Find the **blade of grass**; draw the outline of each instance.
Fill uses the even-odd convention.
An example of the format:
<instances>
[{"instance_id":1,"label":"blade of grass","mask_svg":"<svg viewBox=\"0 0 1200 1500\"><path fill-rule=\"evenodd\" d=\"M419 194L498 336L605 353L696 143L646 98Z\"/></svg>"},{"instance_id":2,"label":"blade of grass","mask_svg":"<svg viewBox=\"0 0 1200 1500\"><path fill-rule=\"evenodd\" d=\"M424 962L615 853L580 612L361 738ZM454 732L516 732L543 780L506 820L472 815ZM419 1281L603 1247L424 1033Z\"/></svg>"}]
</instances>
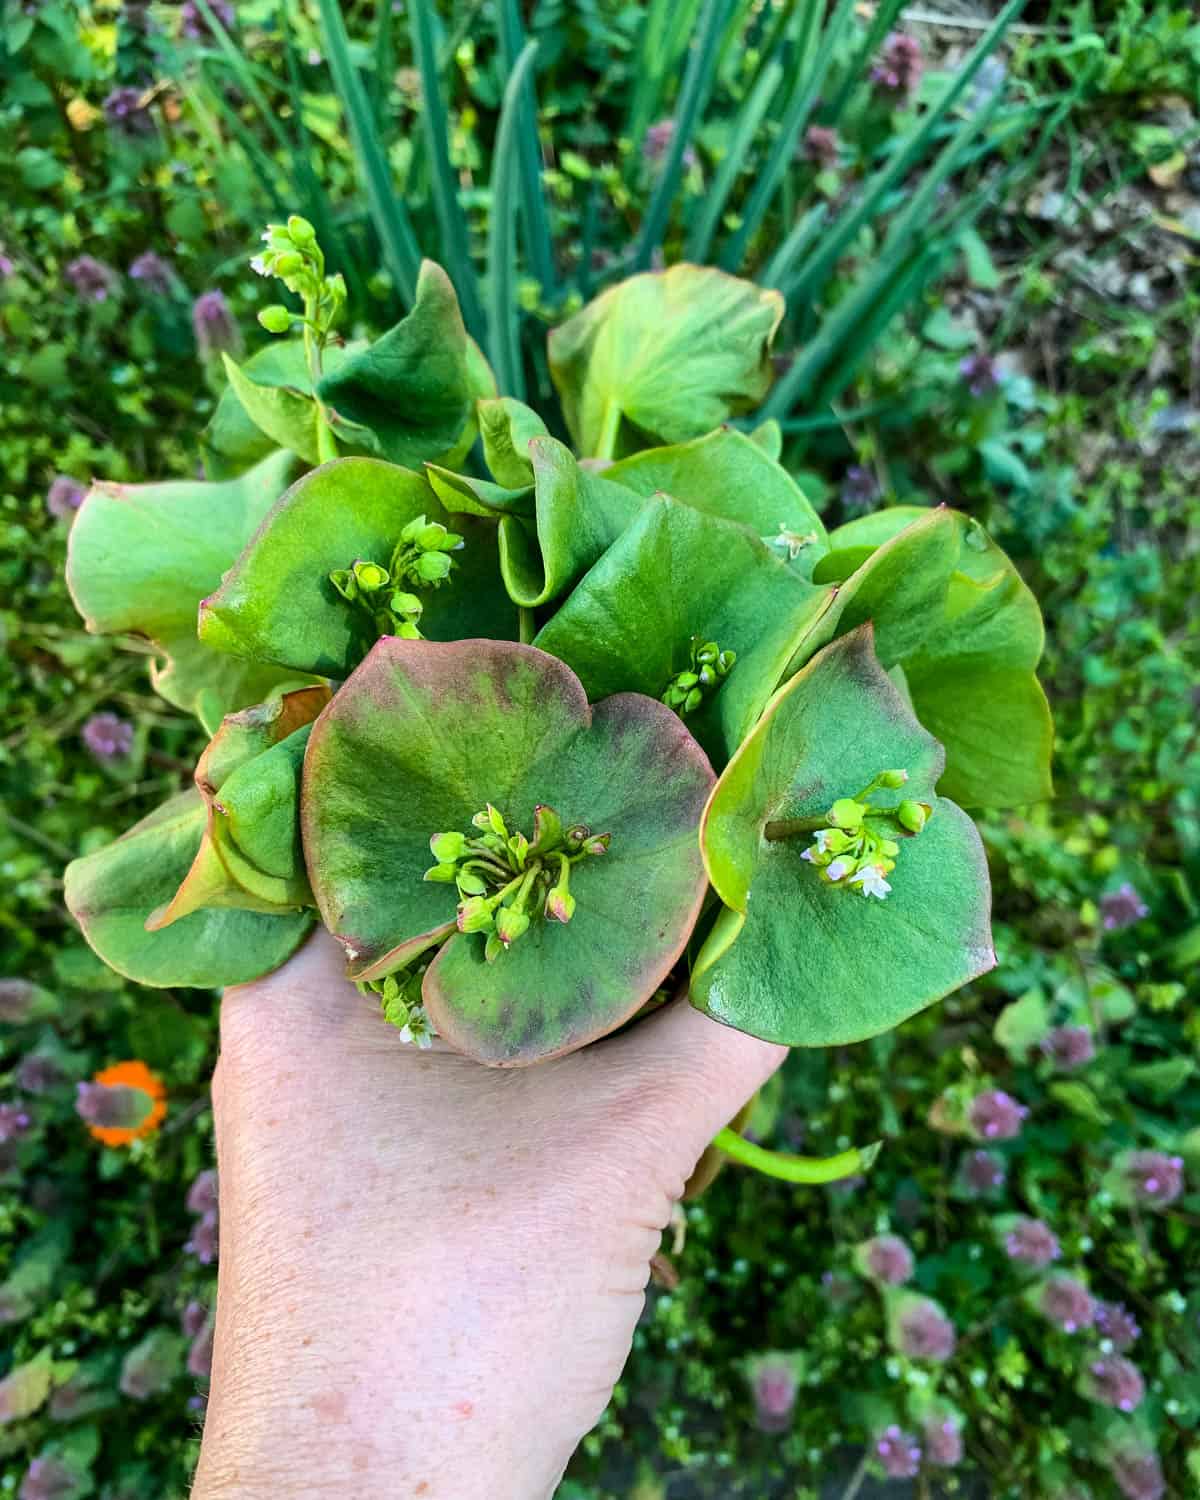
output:
<instances>
[{"instance_id":1,"label":"blade of grass","mask_svg":"<svg viewBox=\"0 0 1200 1500\"><path fill-rule=\"evenodd\" d=\"M721 265L728 270L736 270L742 263L749 245L765 217L794 158L797 143L809 120L834 57L853 18L855 0L840 0L827 26L815 41L815 50L811 62L803 66L800 80L781 123L779 132L742 213L741 223L727 241L720 258Z\"/></svg>"},{"instance_id":2,"label":"blade of grass","mask_svg":"<svg viewBox=\"0 0 1200 1500\"><path fill-rule=\"evenodd\" d=\"M681 178L681 168L685 152L712 85L716 52L732 0L705 0L705 4L682 84L671 142L644 218L634 258L635 271L649 268L654 250L660 245Z\"/></svg>"},{"instance_id":3,"label":"blade of grass","mask_svg":"<svg viewBox=\"0 0 1200 1500\"><path fill-rule=\"evenodd\" d=\"M634 83L625 133L633 147L625 165L625 179L631 182L636 172L646 131L660 112L664 80L673 73L676 60L685 42L680 33L684 27L690 29L701 0L652 0L646 11L633 59Z\"/></svg>"},{"instance_id":4,"label":"blade of grass","mask_svg":"<svg viewBox=\"0 0 1200 1500\"><path fill-rule=\"evenodd\" d=\"M434 17L431 0L409 0L410 28L413 50L423 84L421 117L431 168L431 186L441 242L441 252L457 291L466 328L478 340L484 339L483 314L475 268L470 253L469 227L458 197L458 185L450 159L448 145L450 128L434 37Z\"/></svg>"},{"instance_id":5,"label":"blade of grass","mask_svg":"<svg viewBox=\"0 0 1200 1500\"><path fill-rule=\"evenodd\" d=\"M338 0L317 0L331 73L346 116L358 168L388 270L403 300L410 306L414 300L421 255L405 204L394 192L384 148L375 131L365 90L351 62L348 40Z\"/></svg>"},{"instance_id":6,"label":"blade of grass","mask_svg":"<svg viewBox=\"0 0 1200 1500\"><path fill-rule=\"evenodd\" d=\"M703 200L703 205L689 236L686 253L689 260L702 264L707 260L712 239L731 192L745 165L746 159L767 109L783 77L784 71L781 61L773 61L762 74L747 101L740 108L726 155L709 190Z\"/></svg>"},{"instance_id":7,"label":"blade of grass","mask_svg":"<svg viewBox=\"0 0 1200 1500\"><path fill-rule=\"evenodd\" d=\"M829 235L802 270L792 293L810 301L817 296L839 258L856 237L864 225L877 215L886 196L892 192L923 153L939 127L973 80L979 69L1024 5L1025 0L1009 0L959 73L909 138L866 184L857 203L840 216ZM975 120L969 119L961 124L944 151L953 152L961 135L975 133Z\"/></svg>"},{"instance_id":8,"label":"blade of grass","mask_svg":"<svg viewBox=\"0 0 1200 1500\"><path fill-rule=\"evenodd\" d=\"M371 99L376 130L381 136L386 126L386 116L388 96L395 70L395 51L393 29L393 8L388 2L377 5L376 27L373 45L374 59Z\"/></svg>"},{"instance_id":9,"label":"blade of grass","mask_svg":"<svg viewBox=\"0 0 1200 1500\"><path fill-rule=\"evenodd\" d=\"M540 285L543 301L554 301L556 293L554 255L542 178L542 155L538 129L537 105L532 71L523 86L519 103L517 147L519 155L522 215L528 269ZM500 0L499 11L501 54L505 73L511 78L523 53L525 39L517 0Z\"/></svg>"},{"instance_id":10,"label":"blade of grass","mask_svg":"<svg viewBox=\"0 0 1200 1500\"><path fill-rule=\"evenodd\" d=\"M526 392L520 345L520 309L516 293L516 249L518 206L519 148L518 135L526 85L539 44L531 40L523 46L505 87L493 158L488 246L488 325L490 336L489 351L501 394L524 400Z\"/></svg>"},{"instance_id":11,"label":"blade of grass","mask_svg":"<svg viewBox=\"0 0 1200 1500\"><path fill-rule=\"evenodd\" d=\"M792 267L799 258L805 254L823 228L829 216L829 209L827 203L821 202L813 206L797 222L775 254L757 278L758 282L765 287L783 290Z\"/></svg>"}]
</instances>

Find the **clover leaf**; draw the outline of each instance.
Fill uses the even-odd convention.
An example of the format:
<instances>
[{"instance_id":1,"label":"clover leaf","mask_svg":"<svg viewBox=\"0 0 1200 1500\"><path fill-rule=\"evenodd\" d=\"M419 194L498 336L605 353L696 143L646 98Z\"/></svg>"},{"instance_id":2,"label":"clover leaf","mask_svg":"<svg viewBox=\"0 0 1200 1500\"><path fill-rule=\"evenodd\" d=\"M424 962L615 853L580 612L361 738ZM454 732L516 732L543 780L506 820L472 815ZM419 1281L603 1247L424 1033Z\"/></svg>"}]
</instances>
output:
<instances>
[{"instance_id":1,"label":"clover leaf","mask_svg":"<svg viewBox=\"0 0 1200 1500\"><path fill-rule=\"evenodd\" d=\"M639 274L611 287L549 335L550 369L574 444L582 455L616 459L655 443L680 443L710 431L733 414L752 409L764 398L774 378L769 349L785 310L781 295L715 269L679 264L665 271Z\"/></svg>"},{"instance_id":2,"label":"clover leaf","mask_svg":"<svg viewBox=\"0 0 1200 1500\"><path fill-rule=\"evenodd\" d=\"M463 545L453 553L454 568L442 585L419 588L421 634L433 638L462 638L475 635L516 636L516 614L500 583L495 524L466 517L451 519L420 475L374 458L337 459L303 476L274 506L221 584L200 606L199 637L205 644L237 656L342 678L361 660L380 633L370 613L349 602L330 576L364 562L386 569L405 528L421 516L452 529Z\"/></svg>"},{"instance_id":3,"label":"clover leaf","mask_svg":"<svg viewBox=\"0 0 1200 1500\"><path fill-rule=\"evenodd\" d=\"M661 698L678 676L686 677L687 724L716 763L724 764L756 721L803 641L831 606L835 590L818 588L802 578L749 529L664 496L651 500L579 583L535 639L535 644L566 662L579 677L592 700L631 690ZM735 658L720 683L691 682L693 642L712 643Z\"/></svg>"},{"instance_id":4,"label":"clover leaf","mask_svg":"<svg viewBox=\"0 0 1200 1500\"><path fill-rule=\"evenodd\" d=\"M452 1046L490 1064L518 1065L573 1049L620 1026L650 997L678 959L695 920L706 884L695 831L714 776L701 750L674 713L650 698L624 693L590 709L582 685L562 662L532 647L481 639L447 644L382 639L321 716L312 732L305 765L302 822L309 873L324 922L346 947L354 978L375 979L410 963L445 941L426 971L421 992L429 1017ZM548 849L557 883L562 858L580 847L581 829L606 848L570 871L569 902L550 903L556 916L508 902L507 949L488 962L488 936L501 905L481 878L478 902L464 917L451 879L480 813L485 834L536 883ZM501 855L485 857L478 869L490 880ZM512 923L523 914L530 925L513 941Z\"/></svg>"},{"instance_id":5,"label":"clover leaf","mask_svg":"<svg viewBox=\"0 0 1200 1500\"><path fill-rule=\"evenodd\" d=\"M113 843L70 864L65 873L64 899L91 946L109 966L133 981L154 987L196 986L204 988L246 982L275 968L293 953L313 925L313 915L304 911L270 914L230 907L198 909L160 931L147 931L146 920L171 900L194 863L206 830L207 810L200 792L193 788L170 799Z\"/></svg>"},{"instance_id":6,"label":"clover leaf","mask_svg":"<svg viewBox=\"0 0 1200 1500\"><path fill-rule=\"evenodd\" d=\"M297 680L297 674L258 662L244 665L216 657L196 640L196 620L199 601L214 589L296 471L296 457L292 453L276 452L239 478L225 482L175 481L144 485L96 484L84 501L70 533L66 579L75 604L92 634L129 633L146 637L165 661L155 668L154 687L170 701L195 713L214 731L224 713L261 701L276 687Z\"/></svg>"},{"instance_id":7,"label":"clover leaf","mask_svg":"<svg viewBox=\"0 0 1200 1500\"><path fill-rule=\"evenodd\" d=\"M940 745L921 727L874 654L869 623L827 646L781 689L721 776L705 810L701 841L709 877L725 905L697 958L691 985L692 1002L716 1019L763 1038L806 1047L844 1044L879 1034L993 966L987 869L980 838L966 813L934 791L945 760ZM852 875L836 863L861 839L864 786L895 808L872 819L883 831L865 866ZM812 848L800 847L809 832L821 832Z\"/></svg>"}]
</instances>

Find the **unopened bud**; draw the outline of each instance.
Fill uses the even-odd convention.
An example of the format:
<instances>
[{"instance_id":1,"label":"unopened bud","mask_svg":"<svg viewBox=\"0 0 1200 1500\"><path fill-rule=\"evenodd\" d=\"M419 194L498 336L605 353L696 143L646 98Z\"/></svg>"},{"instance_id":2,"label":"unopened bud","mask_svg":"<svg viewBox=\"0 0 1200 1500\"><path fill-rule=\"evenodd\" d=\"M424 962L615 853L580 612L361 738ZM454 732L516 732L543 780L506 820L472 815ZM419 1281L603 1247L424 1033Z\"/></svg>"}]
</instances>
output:
<instances>
[{"instance_id":1,"label":"unopened bud","mask_svg":"<svg viewBox=\"0 0 1200 1500\"><path fill-rule=\"evenodd\" d=\"M381 566L368 560L356 560L352 569L355 581L363 592L374 593L386 586L390 581L390 576L387 570Z\"/></svg>"},{"instance_id":2,"label":"unopened bud","mask_svg":"<svg viewBox=\"0 0 1200 1500\"><path fill-rule=\"evenodd\" d=\"M438 863L452 863L463 856L466 846L466 837L460 832L453 831L435 834L430 840L431 851Z\"/></svg>"},{"instance_id":3,"label":"unopened bud","mask_svg":"<svg viewBox=\"0 0 1200 1500\"><path fill-rule=\"evenodd\" d=\"M472 896L465 899L460 903L457 914L457 926L459 931L465 933L488 931L493 930L494 922L491 906L482 896Z\"/></svg>"},{"instance_id":4,"label":"unopened bud","mask_svg":"<svg viewBox=\"0 0 1200 1500\"><path fill-rule=\"evenodd\" d=\"M882 772L877 779L880 786L889 789L897 789L906 784L909 778L907 770L903 769L893 769Z\"/></svg>"},{"instance_id":5,"label":"unopened bud","mask_svg":"<svg viewBox=\"0 0 1200 1500\"><path fill-rule=\"evenodd\" d=\"M530 918L525 912L514 907L501 907L495 917L495 931L500 940L506 947L526 932L530 925Z\"/></svg>"},{"instance_id":6,"label":"unopened bud","mask_svg":"<svg viewBox=\"0 0 1200 1500\"><path fill-rule=\"evenodd\" d=\"M912 833L921 833L932 811L931 806L909 799L900 802L896 815L899 822Z\"/></svg>"},{"instance_id":7,"label":"unopened bud","mask_svg":"<svg viewBox=\"0 0 1200 1500\"><path fill-rule=\"evenodd\" d=\"M828 814L829 822L836 827L853 829L861 826L864 814L863 805L851 798L842 798L834 802Z\"/></svg>"},{"instance_id":8,"label":"unopened bud","mask_svg":"<svg viewBox=\"0 0 1200 1500\"><path fill-rule=\"evenodd\" d=\"M292 241L299 246L306 247L316 243L316 231L310 222L301 216L293 214L287 219L287 229Z\"/></svg>"},{"instance_id":9,"label":"unopened bud","mask_svg":"<svg viewBox=\"0 0 1200 1500\"><path fill-rule=\"evenodd\" d=\"M260 310L258 314L258 321L263 328L269 332L277 334L282 334L288 332L291 326L292 316L286 307L278 304L274 304Z\"/></svg>"}]
</instances>

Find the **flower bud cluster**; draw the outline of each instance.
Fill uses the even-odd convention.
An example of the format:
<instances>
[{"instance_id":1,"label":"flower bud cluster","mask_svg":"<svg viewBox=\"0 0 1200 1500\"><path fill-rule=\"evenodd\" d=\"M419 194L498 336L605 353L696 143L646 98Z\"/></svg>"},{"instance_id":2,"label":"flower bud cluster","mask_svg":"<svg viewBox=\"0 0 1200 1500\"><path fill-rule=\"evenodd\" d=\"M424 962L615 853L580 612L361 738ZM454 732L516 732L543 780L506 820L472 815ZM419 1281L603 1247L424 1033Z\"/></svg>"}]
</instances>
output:
<instances>
[{"instance_id":1,"label":"flower bud cluster","mask_svg":"<svg viewBox=\"0 0 1200 1500\"><path fill-rule=\"evenodd\" d=\"M800 856L815 866L826 883L854 886L864 895L884 899L892 888L886 877L894 868L900 839L921 833L932 813L932 805L905 798L895 808L877 808L869 799L878 790L897 790L908 781L908 772L900 768L881 772L855 796L836 800L825 815L824 825L813 829L814 843Z\"/></svg>"},{"instance_id":2,"label":"flower bud cluster","mask_svg":"<svg viewBox=\"0 0 1200 1500\"><path fill-rule=\"evenodd\" d=\"M259 312L259 323L271 333L289 333L295 326L307 324L322 342L333 328L346 301L346 287L341 275L326 276L325 260L312 225L300 215L291 215L285 224L269 224L262 237L267 249L252 259L251 266L258 274L278 279L305 303L303 315L295 314L281 304L272 305Z\"/></svg>"},{"instance_id":3,"label":"flower bud cluster","mask_svg":"<svg viewBox=\"0 0 1200 1500\"><path fill-rule=\"evenodd\" d=\"M420 514L405 526L387 566L359 558L348 569L334 570L328 578L344 599L368 611L379 634L393 634L405 639L421 639L419 623L425 605L413 589L438 587L448 579L455 564L449 554L464 547L464 538Z\"/></svg>"},{"instance_id":4,"label":"flower bud cluster","mask_svg":"<svg viewBox=\"0 0 1200 1500\"><path fill-rule=\"evenodd\" d=\"M475 834L452 831L434 834L429 843L436 863L425 872L424 880L454 884L458 890L457 927L462 933L479 932L486 935L485 958L490 963L527 931L537 916L563 923L571 921L577 904L570 890L570 868L584 859L605 854L610 844L610 834L594 834L586 824L566 825L554 809L541 803L535 808L532 840L520 832L510 833L502 814L490 803L471 819Z\"/></svg>"},{"instance_id":5,"label":"flower bud cluster","mask_svg":"<svg viewBox=\"0 0 1200 1500\"><path fill-rule=\"evenodd\" d=\"M693 636L690 645L690 666L673 677L661 698L664 704L683 717L699 708L709 693L719 687L735 663L736 655L733 651L722 650L715 641L705 641Z\"/></svg>"},{"instance_id":6,"label":"flower bud cluster","mask_svg":"<svg viewBox=\"0 0 1200 1500\"><path fill-rule=\"evenodd\" d=\"M409 969L404 969L358 988L375 993L379 997L384 1019L399 1031L401 1041L427 1051L438 1033L427 1015L421 1000L421 988L426 965L422 964Z\"/></svg>"}]
</instances>

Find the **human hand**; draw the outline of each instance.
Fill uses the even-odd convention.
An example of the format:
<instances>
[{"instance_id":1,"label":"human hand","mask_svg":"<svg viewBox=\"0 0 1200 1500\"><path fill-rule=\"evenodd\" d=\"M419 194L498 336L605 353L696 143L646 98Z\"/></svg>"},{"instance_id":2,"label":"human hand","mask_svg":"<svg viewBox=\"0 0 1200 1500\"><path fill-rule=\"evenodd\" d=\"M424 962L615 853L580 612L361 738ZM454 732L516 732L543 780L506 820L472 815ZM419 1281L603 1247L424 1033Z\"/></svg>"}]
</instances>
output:
<instances>
[{"instance_id":1,"label":"human hand","mask_svg":"<svg viewBox=\"0 0 1200 1500\"><path fill-rule=\"evenodd\" d=\"M320 931L289 964L263 979L225 992L221 1057L213 1085L220 1187L221 1249L212 1389L193 1500L322 1494L461 1500L537 1500L551 1495L577 1442L601 1415L628 1354L660 1232L706 1144L783 1060L785 1049L725 1029L679 1001L611 1040L523 1070L490 1070L450 1052L409 1048L343 976L341 951Z\"/></svg>"}]
</instances>

